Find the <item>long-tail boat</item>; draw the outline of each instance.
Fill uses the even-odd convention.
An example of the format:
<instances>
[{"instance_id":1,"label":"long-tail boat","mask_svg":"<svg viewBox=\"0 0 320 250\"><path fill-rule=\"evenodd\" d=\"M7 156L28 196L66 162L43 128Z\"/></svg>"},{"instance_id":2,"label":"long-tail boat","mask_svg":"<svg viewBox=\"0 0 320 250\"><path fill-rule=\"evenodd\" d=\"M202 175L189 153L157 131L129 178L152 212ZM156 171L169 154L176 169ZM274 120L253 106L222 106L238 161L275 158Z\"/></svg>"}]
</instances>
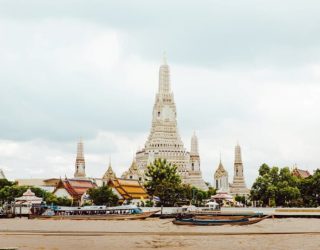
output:
<instances>
[{"instance_id":1,"label":"long-tail boat","mask_svg":"<svg viewBox=\"0 0 320 250\"><path fill-rule=\"evenodd\" d=\"M215 217L214 219L184 218L177 218L171 222L177 225L193 225L208 226L229 225L245 225L254 224L259 222L271 216L270 214L269 216L265 216L260 218L247 217L239 218L219 218Z\"/></svg>"},{"instance_id":2,"label":"long-tail boat","mask_svg":"<svg viewBox=\"0 0 320 250\"><path fill-rule=\"evenodd\" d=\"M143 212L139 207L131 205L125 206L110 207L102 206L96 206L74 207L56 207L48 208L45 212L40 215L35 215L33 214L29 216L29 219L42 219L65 220L124 220L145 219L151 216L159 211Z\"/></svg>"}]
</instances>

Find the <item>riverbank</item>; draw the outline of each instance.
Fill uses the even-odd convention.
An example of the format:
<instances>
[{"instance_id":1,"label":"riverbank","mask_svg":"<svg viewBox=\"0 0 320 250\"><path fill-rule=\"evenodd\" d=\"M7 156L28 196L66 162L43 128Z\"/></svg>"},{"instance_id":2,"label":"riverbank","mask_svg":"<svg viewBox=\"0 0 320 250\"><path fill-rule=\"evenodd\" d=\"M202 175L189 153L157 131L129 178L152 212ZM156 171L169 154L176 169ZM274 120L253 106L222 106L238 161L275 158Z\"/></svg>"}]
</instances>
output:
<instances>
[{"instance_id":1,"label":"riverbank","mask_svg":"<svg viewBox=\"0 0 320 250\"><path fill-rule=\"evenodd\" d=\"M160 248L167 249L235 249L279 249L320 249L320 219L296 219L292 218L282 219L268 219L257 224L246 226L220 226L216 227L182 226L173 225L170 220L162 220L155 218L139 221L54 221L32 220L16 218L17 219L2 219L0 222L0 248L9 247L16 247L20 249L124 249L137 249L137 248L148 249Z\"/></svg>"}]
</instances>

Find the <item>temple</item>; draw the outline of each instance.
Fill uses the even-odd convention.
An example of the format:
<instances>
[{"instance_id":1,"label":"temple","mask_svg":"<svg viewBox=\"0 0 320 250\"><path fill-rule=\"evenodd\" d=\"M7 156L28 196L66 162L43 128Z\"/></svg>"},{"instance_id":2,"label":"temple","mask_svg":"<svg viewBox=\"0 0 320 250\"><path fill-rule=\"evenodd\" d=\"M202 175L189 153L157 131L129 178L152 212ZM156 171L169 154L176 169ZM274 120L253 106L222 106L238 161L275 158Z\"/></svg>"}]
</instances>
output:
<instances>
[{"instance_id":1,"label":"temple","mask_svg":"<svg viewBox=\"0 0 320 250\"><path fill-rule=\"evenodd\" d=\"M198 140L195 134L193 135L191 145L191 152L188 152L184 146L178 131L176 118L177 114L176 107L174 100L174 96L171 90L170 74L170 70L165 57L164 62L160 67L159 74L159 79L158 92L156 93L155 102L153 107L151 131L143 149L137 151L136 156L135 163L137 166L131 166L128 172L124 173L123 177L130 178L135 176L134 173L137 173L141 170L146 171L148 165L158 158L165 159L169 162L177 166L178 170L182 177L183 182L207 191L208 188L202 178L200 167L200 159L198 149ZM143 174L139 173L141 178L143 178Z\"/></svg>"},{"instance_id":2,"label":"temple","mask_svg":"<svg viewBox=\"0 0 320 250\"><path fill-rule=\"evenodd\" d=\"M88 189L97 187L96 183L92 180L88 179L69 179L66 177L63 181L61 178L52 194L56 195L58 197L72 199L72 200L75 204L79 205L83 204L86 194L86 193Z\"/></svg>"},{"instance_id":3,"label":"temple","mask_svg":"<svg viewBox=\"0 0 320 250\"><path fill-rule=\"evenodd\" d=\"M83 143L81 138L77 146L77 155L75 165L75 170L74 177L77 178L84 178L86 177L85 168L85 161L83 149Z\"/></svg>"},{"instance_id":4,"label":"temple","mask_svg":"<svg viewBox=\"0 0 320 250\"><path fill-rule=\"evenodd\" d=\"M218 192L224 192L229 193L229 188L228 173L224 167L221 161L221 155L220 157L220 161L217 170L215 171L214 178L214 187L217 191Z\"/></svg>"},{"instance_id":5,"label":"temple","mask_svg":"<svg viewBox=\"0 0 320 250\"><path fill-rule=\"evenodd\" d=\"M142 169L138 167L137 163L135 158L133 158L131 165L128 170L129 171L126 171L122 174L121 178L126 179L130 179L137 180L143 182L146 180L145 171Z\"/></svg>"},{"instance_id":6,"label":"temple","mask_svg":"<svg viewBox=\"0 0 320 250\"><path fill-rule=\"evenodd\" d=\"M233 183L231 184L230 185L230 194L234 196L248 196L250 192L250 191L246 186L244 175L242 159L241 153L241 149L238 143L235 148L235 152L234 169Z\"/></svg>"},{"instance_id":7,"label":"temple","mask_svg":"<svg viewBox=\"0 0 320 250\"><path fill-rule=\"evenodd\" d=\"M307 170L305 170L299 169L297 165L294 165L291 171L291 173L292 175L297 177L303 179L307 178L311 176L310 172Z\"/></svg>"},{"instance_id":8,"label":"temple","mask_svg":"<svg viewBox=\"0 0 320 250\"><path fill-rule=\"evenodd\" d=\"M107 171L105 173L102 178L103 183L106 184L110 181L108 180L112 180L116 179L116 175L112 168L111 164L111 160L109 160L109 165Z\"/></svg>"}]
</instances>

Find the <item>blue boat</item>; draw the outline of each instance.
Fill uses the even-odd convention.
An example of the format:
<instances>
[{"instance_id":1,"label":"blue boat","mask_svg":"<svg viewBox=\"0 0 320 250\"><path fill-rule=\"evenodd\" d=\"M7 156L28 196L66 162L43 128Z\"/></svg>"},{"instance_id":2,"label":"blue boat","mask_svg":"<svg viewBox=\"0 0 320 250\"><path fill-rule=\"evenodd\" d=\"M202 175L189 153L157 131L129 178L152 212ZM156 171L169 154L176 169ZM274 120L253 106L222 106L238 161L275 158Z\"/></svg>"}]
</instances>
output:
<instances>
[{"instance_id":1,"label":"blue boat","mask_svg":"<svg viewBox=\"0 0 320 250\"><path fill-rule=\"evenodd\" d=\"M186 218L177 218L173 220L173 224L180 225L194 225L209 226L228 225L245 225L254 224L259 222L271 216L264 216L266 217L258 218L248 217L233 219L206 219Z\"/></svg>"}]
</instances>

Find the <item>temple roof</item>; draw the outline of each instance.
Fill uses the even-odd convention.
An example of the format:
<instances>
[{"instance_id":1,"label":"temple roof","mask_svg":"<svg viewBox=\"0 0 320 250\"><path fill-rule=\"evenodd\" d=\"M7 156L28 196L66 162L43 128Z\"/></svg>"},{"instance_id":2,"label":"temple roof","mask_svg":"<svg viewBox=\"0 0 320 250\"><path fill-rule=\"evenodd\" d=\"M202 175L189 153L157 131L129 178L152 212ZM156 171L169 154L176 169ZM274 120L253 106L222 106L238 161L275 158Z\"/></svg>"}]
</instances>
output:
<instances>
[{"instance_id":1,"label":"temple roof","mask_svg":"<svg viewBox=\"0 0 320 250\"><path fill-rule=\"evenodd\" d=\"M67 179L67 178L64 180L60 180L54 192L58 189L63 188L74 198L80 198L89 188L93 188L97 186L92 180L82 179Z\"/></svg>"},{"instance_id":2,"label":"temple roof","mask_svg":"<svg viewBox=\"0 0 320 250\"><path fill-rule=\"evenodd\" d=\"M221 161L221 159L218 167L217 170L216 169L214 176L215 174L215 178L218 178L226 175L227 177L228 173L223 166Z\"/></svg>"},{"instance_id":3,"label":"temple roof","mask_svg":"<svg viewBox=\"0 0 320 250\"><path fill-rule=\"evenodd\" d=\"M119 194L126 200L127 199L147 199L148 195L146 190L138 180L134 180L122 179L118 178L118 179L111 180L108 182L108 186L110 186L116 189Z\"/></svg>"},{"instance_id":4,"label":"temple roof","mask_svg":"<svg viewBox=\"0 0 320 250\"><path fill-rule=\"evenodd\" d=\"M294 168L292 172L293 175L304 179L309 177L310 176L312 175L307 171L309 170L303 170L296 168Z\"/></svg>"},{"instance_id":5,"label":"temple roof","mask_svg":"<svg viewBox=\"0 0 320 250\"><path fill-rule=\"evenodd\" d=\"M26 192L24 192L22 196L17 198L15 198L15 202L18 203L23 203L27 202L36 203L40 203L44 200L40 197L35 196L35 192L34 194L29 188Z\"/></svg>"},{"instance_id":6,"label":"temple roof","mask_svg":"<svg viewBox=\"0 0 320 250\"><path fill-rule=\"evenodd\" d=\"M129 169L129 172L132 173L136 173L138 170L138 166L136 162L135 158L134 158Z\"/></svg>"},{"instance_id":7,"label":"temple roof","mask_svg":"<svg viewBox=\"0 0 320 250\"><path fill-rule=\"evenodd\" d=\"M105 179L116 178L116 175L113 170L111 166L110 164L107 170L103 176L102 179Z\"/></svg>"}]
</instances>

